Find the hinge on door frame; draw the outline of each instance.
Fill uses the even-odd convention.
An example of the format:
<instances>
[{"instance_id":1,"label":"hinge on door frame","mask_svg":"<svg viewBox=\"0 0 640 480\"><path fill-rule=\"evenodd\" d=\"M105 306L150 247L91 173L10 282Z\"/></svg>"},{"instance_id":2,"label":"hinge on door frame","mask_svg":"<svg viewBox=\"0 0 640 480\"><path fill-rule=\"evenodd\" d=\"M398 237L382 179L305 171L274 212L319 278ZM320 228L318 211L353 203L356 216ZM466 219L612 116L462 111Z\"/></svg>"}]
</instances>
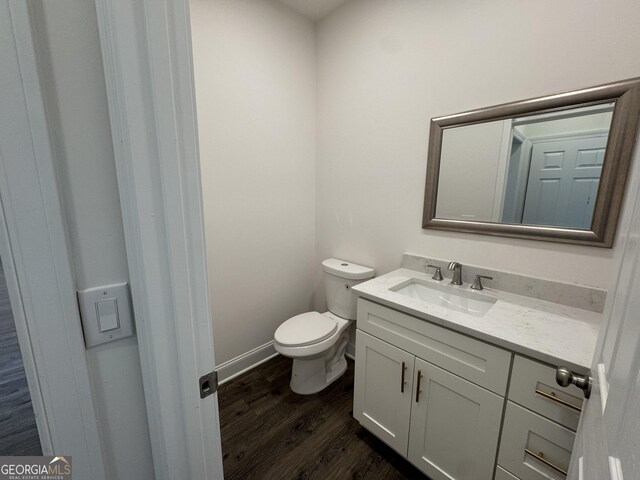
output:
<instances>
[{"instance_id":1,"label":"hinge on door frame","mask_svg":"<svg viewBox=\"0 0 640 480\"><path fill-rule=\"evenodd\" d=\"M199 378L199 386L200 398L203 399L210 395L214 393L218 390L218 376L216 371L213 371Z\"/></svg>"}]
</instances>

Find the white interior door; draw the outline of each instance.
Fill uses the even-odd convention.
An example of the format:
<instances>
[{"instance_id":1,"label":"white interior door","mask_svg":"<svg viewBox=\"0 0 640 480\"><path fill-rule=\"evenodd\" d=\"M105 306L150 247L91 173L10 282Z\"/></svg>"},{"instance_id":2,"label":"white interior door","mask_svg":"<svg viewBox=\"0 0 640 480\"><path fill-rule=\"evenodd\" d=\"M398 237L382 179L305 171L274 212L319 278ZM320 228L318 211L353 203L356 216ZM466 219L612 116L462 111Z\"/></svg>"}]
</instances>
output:
<instances>
[{"instance_id":1,"label":"white interior door","mask_svg":"<svg viewBox=\"0 0 640 480\"><path fill-rule=\"evenodd\" d=\"M606 135L572 138L534 143L532 151L530 170L522 222L526 224L564 226L574 228L586 229L590 228L593 209L597 193L607 139Z\"/></svg>"},{"instance_id":2,"label":"white interior door","mask_svg":"<svg viewBox=\"0 0 640 480\"><path fill-rule=\"evenodd\" d=\"M640 442L640 199L639 191L640 173L636 164L635 173L630 180L630 192L636 197L634 202L628 202L627 208L632 208L629 224L623 225L619 234L619 250L617 255L618 275L615 287L610 290L604 315L604 320L592 366L594 388L581 419L568 479L617 480L632 480L640 478L639 446Z\"/></svg>"}]
</instances>

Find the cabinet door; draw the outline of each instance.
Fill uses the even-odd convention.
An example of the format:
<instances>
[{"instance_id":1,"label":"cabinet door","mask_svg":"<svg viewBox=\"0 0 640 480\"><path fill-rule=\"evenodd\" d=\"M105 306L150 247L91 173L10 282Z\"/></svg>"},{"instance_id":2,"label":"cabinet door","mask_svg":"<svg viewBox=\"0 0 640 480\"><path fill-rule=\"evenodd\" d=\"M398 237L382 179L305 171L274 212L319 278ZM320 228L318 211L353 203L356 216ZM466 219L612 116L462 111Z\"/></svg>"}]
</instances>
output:
<instances>
[{"instance_id":1,"label":"cabinet door","mask_svg":"<svg viewBox=\"0 0 640 480\"><path fill-rule=\"evenodd\" d=\"M415 356L373 337L357 329L356 334L356 351L354 397L354 417L365 427L402 455L406 457L408 443L413 373ZM404 377L405 385L401 384Z\"/></svg>"},{"instance_id":2,"label":"cabinet door","mask_svg":"<svg viewBox=\"0 0 640 480\"><path fill-rule=\"evenodd\" d=\"M504 399L497 395L416 357L408 459L424 472L433 480L490 480L493 475ZM418 375L422 376L418 382Z\"/></svg>"},{"instance_id":3,"label":"cabinet door","mask_svg":"<svg viewBox=\"0 0 640 480\"><path fill-rule=\"evenodd\" d=\"M521 480L515 476L510 473L499 466L497 466L496 469L496 474L495 472L494 480Z\"/></svg>"}]
</instances>

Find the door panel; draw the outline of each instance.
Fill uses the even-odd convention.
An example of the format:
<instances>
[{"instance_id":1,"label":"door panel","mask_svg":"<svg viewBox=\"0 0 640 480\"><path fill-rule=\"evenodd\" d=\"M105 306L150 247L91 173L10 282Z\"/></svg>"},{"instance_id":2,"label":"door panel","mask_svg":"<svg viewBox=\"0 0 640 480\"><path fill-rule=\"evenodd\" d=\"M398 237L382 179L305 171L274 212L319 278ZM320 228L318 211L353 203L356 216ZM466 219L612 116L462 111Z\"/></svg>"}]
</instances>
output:
<instances>
[{"instance_id":1,"label":"door panel","mask_svg":"<svg viewBox=\"0 0 640 480\"><path fill-rule=\"evenodd\" d=\"M523 223L530 224L561 226L586 229L590 227L607 140L606 135L595 134L594 136L569 137L561 140L537 142L533 144L530 171L523 216Z\"/></svg>"},{"instance_id":2,"label":"door panel","mask_svg":"<svg viewBox=\"0 0 640 480\"><path fill-rule=\"evenodd\" d=\"M571 217L566 221L574 225L579 225L586 226L590 225L593 213L600 177L574 178L569 192L568 209L567 216Z\"/></svg>"},{"instance_id":3,"label":"door panel","mask_svg":"<svg viewBox=\"0 0 640 480\"><path fill-rule=\"evenodd\" d=\"M406 457L409 435L409 428L414 361L414 356L402 350L375 338L357 329L356 334L356 350L354 400L354 417L365 427L402 455ZM403 364L405 384L402 388Z\"/></svg>"},{"instance_id":4,"label":"door panel","mask_svg":"<svg viewBox=\"0 0 640 480\"><path fill-rule=\"evenodd\" d=\"M465 480L491 479L493 472L503 405L503 398L416 357L415 368L415 377L421 372L420 393L416 401L418 385L414 378L413 406L411 412L411 427L408 459L434 480L446 479Z\"/></svg>"},{"instance_id":5,"label":"door panel","mask_svg":"<svg viewBox=\"0 0 640 480\"><path fill-rule=\"evenodd\" d=\"M640 442L640 325L638 314L640 310L640 171L636 163L632 176L629 180L629 200L625 208L627 221L621 225L617 243L615 261L617 272L614 286L609 290L601 329L591 370L594 382L591 398L585 403L585 410L581 418L568 478L572 480L584 479L615 480L640 478L640 464L638 460L638 446ZM635 160L640 161L637 154Z\"/></svg>"}]
</instances>

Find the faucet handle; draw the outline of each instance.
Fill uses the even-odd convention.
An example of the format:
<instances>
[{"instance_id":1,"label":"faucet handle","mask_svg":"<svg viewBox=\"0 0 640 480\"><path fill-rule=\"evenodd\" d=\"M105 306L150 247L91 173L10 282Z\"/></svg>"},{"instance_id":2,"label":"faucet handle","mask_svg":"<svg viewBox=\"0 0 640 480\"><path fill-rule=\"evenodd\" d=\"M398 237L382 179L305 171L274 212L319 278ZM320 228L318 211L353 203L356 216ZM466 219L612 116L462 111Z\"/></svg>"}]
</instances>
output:
<instances>
[{"instance_id":1,"label":"faucet handle","mask_svg":"<svg viewBox=\"0 0 640 480\"><path fill-rule=\"evenodd\" d=\"M441 267L439 267L431 264L426 266L429 268L434 268L435 270L433 275L432 278L433 279L437 281L442 281L443 279L443 277L441 271Z\"/></svg>"},{"instance_id":2,"label":"faucet handle","mask_svg":"<svg viewBox=\"0 0 640 480\"><path fill-rule=\"evenodd\" d=\"M493 280L493 277L478 274L478 275L475 276L475 279L473 283L470 288L476 290L483 290L483 287L481 279L484 278L484 279Z\"/></svg>"}]
</instances>

